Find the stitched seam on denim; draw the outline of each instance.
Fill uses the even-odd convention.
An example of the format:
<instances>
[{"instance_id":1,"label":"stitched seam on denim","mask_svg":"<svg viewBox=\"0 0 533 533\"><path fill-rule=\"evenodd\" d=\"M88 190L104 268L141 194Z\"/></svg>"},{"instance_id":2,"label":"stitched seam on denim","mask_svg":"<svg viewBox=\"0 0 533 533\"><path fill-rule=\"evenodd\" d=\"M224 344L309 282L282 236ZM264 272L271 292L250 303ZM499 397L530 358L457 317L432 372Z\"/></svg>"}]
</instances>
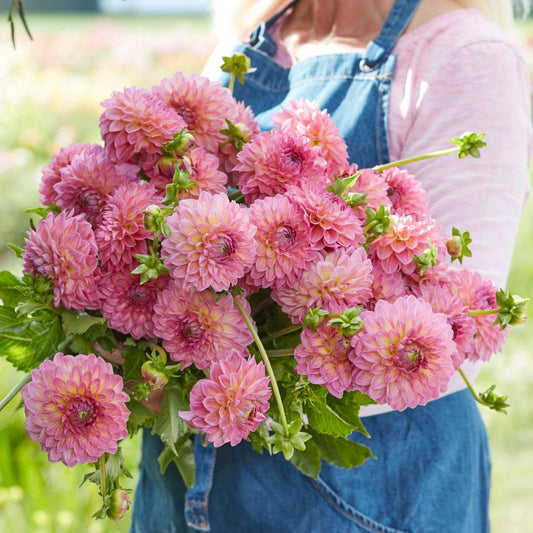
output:
<instances>
[{"instance_id":1,"label":"stitched seam on denim","mask_svg":"<svg viewBox=\"0 0 533 533\"><path fill-rule=\"evenodd\" d=\"M309 82L330 80L334 79L345 80L365 80L369 81L385 79L392 77L392 72L387 74L381 74L373 76L357 74L358 75L335 75L320 77L308 78L280 88L274 88L256 79L248 78L249 81L251 81L262 88L270 91L274 93L279 93L286 92L290 89Z\"/></svg>"},{"instance_id":2,"label":"stitched seam on denim","mask_svg":"<svg viewBox=\"0 0 533 533\"><path fill-rule=\"evenodd\" d=\"M381 524L368 517L354 508L346 502L336 493L319 477L317 480L311 480L315 487L332 506L348 518L365 528L368 531L372 533L408 533Z\"/></svg>"}]
</instances>

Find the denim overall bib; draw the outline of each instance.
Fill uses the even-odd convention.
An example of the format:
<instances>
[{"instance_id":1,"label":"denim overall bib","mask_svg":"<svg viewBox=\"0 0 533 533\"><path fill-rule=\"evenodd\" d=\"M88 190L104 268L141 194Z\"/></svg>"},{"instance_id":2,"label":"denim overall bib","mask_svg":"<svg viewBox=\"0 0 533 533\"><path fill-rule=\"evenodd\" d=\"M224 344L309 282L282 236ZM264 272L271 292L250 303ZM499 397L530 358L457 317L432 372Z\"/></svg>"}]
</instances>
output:
<instances>
[{"instance_id":1,"label":"denim overall bib","mask_svg":"<svg viewBox=\"0 0 533 533\"><path fill-rule=\"evenodd\" d=\"M358 532L481 533L489 531L488 502L490 463L486 433L477 408L469 392L465 390L431 402L427 406L362 418L372 439L356 434L349 437L370 447L375 457L356 469L346 470L324 463L320 477L315 481L303 475L280 455L258 454L246 441L234 447L227 445L217 449L195 441L196 481L192 489L186 489L175 466L171 464L164 475L160 475L157 457L163 448L161 441L145 429L140 476L134 502L131 533L172 533L192 531L211 531L215 533L326 533ZM351 161L364 168L388 162L387 117L391 83L396 59L391 53L397 40L409 22L420 0L397 0L378 37L370 43L364 56L355 53L326 55L309 58L286 70L271 60L277 48L268 30L281 14L262 24L252 33L249 43L238 46L237 50L247 53L256 72L246 75L244 86L236 83L234 95L252 108L263 131L272 128L271 116L293 99L304 98L315 100L331 114L347 143Z\"/></svg>"}]
</instances>

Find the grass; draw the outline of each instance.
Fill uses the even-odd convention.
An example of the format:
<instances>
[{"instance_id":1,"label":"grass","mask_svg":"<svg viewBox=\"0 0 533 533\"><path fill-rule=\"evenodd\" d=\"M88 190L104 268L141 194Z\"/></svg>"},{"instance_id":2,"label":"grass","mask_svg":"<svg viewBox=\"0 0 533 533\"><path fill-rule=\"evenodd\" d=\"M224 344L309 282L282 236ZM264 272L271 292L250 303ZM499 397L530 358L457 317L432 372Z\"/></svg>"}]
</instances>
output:
<instances>
[{"instance_id":1,"label":"grass","mask_svg":"<svg viewBox=\"0 0 533 533\"><path fill-rule=\"evenodd\" d=\"M32 16L29 21L34 38L33 44L17 27L17 52L11 48L7 23L0 28L0 152L0 268L20 269L11 252L3 252L8 241L22 246L27 219L23 209L37 204L40 170L61 147L72 142L99 142L97 118L101 111L99 103L116 90L126 86L149 87L178 70L199 72L213 45L206 20L200 18L154 17L56 16ZM14 401L7 411L0 413L0 531L7 533L110 533L127 531L129 518L119 523L94 521L89 517L100 505L94 486L88 484L77 489L88 467L68 469L62 465L50 464L36 444L28 439L23 428L23 414ZM533 321L512 332L503 353L495 356L476 382L476 387L481 390L496 382L500 391L509 395L511 406L508 416L483 410L492 445L493 461L492 521L494 532L533 533L533 523L529 518L533 492L533 401L533 366L530 362L530 346L533 340ZM533 201L526 209L517 242L509 289L524 296L533 296ZM0 396L4 395L22 376L0 359ZM125 456L134 476L139 456L139 442L137 438L124 444ZM527 36L533 34L533 26L524 30L523 46L529 63L533 66L533 48Z\"/></svg>"}]
</instances>

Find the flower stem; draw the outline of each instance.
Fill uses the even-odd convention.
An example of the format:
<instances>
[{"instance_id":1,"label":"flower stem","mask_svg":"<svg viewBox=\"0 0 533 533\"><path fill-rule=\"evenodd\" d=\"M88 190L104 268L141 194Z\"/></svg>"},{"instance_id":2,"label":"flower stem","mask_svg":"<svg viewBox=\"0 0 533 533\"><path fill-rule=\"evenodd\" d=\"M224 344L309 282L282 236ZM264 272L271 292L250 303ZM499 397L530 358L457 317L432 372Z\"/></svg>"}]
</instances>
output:
<instances>
[{"instance_id":1,"label":"flower stem","mask_svg":"<svg viewBox=\"0 0 533 533\"><path fill-rule=\"evenodd\" d=\"M294 332L298 331L302 329L302 325L294 325L279 330L264 338L263 341L265 344L275 339Z\"/></svg>"},{"instance_id":2,"label":"flower stem","mask_svg":"<svg viewBox=\"0 0 533 533\"><path fill-rule=\"evenodd\" d=\"M99 461L100 476L101 484L100 486L102 498L106 499L105 498L106 494L106 478L105 457L105 453L100 456Z\"/></svg>"},{"instance_id":3,"label":"flower stem","mask_svg":"<svg viewBox=\"0 0 533 533\"><path fill-rule=\"evenodd\" d=\"M438 157L455 153L459 152L460 148L458 146L453 148L437 151L426 154L403 159L402 159L385 164L373 167L373 170L380 172L390 168L396 167L414 162L432 158Z\"/></svg>"},{"instance_id":4,"label":"flower stem","mask_svg":"<svg viewBox=\"0 0 533 533\"><path fill-rule=\"evenodd\" d=\"M228 88L231 94L233 95L234 90L234 86L236 77L235 73L232 73L228 84Z\"/></svg>"},{"instance_id":5,"label":"flower stem","mask_svg":"<svg viewBox=\"0 0 533 533\"><path fill-rule=\"evenodd\" d=\"M477 402L482 403L477 393L461 368L459 368L458 371L474 398Z\"/></svg>"},{"instance_id":6,"label":"flower stem","mask_svg":"<svg viewBox=\"0 0 533 533\"><path fill-rule=\"evenodd\" d=\"M497 308L495 309L475 310L468 310L468 315L473 317L478 316L486 316L494 314L498 314L501 310L501 308Z\"/></svg>"},{"instance_id":7,"label":"flower stem","mask_svg":"<svg viewBox=\"0 0 533 533\"><path fill-rule=\"evenodd\" d=\"M283 427L285 436L289 438L289 430L285 412L278 386L271 364L266 351L254 325L249 315L244 307L235 295L233 295L233 301L243 317L250 331L261 356L271 382L272 389L280 414L281 423Z\"/></svg>"},{"instance_id":8,"label":"flower stem","mask_svg":"<svg viewBox=\"0 0 533 533\"><path fill-rule=\"evenodd\" d=\"M10 392L0 401L0 411L2 411L18 393L25 385L31 381L31 374L27 374L18 384L14 386Z\"/></svg>"}]
</instances>

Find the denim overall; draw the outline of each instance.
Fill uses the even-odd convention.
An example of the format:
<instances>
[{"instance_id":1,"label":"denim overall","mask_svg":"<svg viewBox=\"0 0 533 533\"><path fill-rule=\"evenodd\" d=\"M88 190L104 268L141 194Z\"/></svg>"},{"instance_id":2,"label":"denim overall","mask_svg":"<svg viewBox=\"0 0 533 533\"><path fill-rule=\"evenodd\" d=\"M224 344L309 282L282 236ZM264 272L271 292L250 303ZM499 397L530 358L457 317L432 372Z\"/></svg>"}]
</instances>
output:
<instances>
[{"instance_id":1,"label":"denim overall","mask_svg":"<svg viewBox=\"0 0 533 533\"><path fill-rule=\"evenodd\" d=\"M469 392L464 390L417 408L362 418L372 439L356 434L349 437L370 447L375 457L356 469L346 470L324 463L320 477L315 481L303 475L280 455L258 454L246 441L234 447L227 445L217 449L195 441L196 485L187 491L173 463L162 477L156 458L163 448L162 442L147 429L144 433L141 472L134 502L131 533L170 533L192 531L210 531L217 533L331 533L354 532L481 533L489 530L487 506L490 480L490 462L486 433L477 408ZM234 96L251 106L263 131L271 127L271 115L299 97L315 100L331 114L348 145L351 160L363 168L388 162L387 114L395 57L391 52L418 5L419 0L397 0L378 37L370 43L364 56L355 53L323 55L299 62L289 69L282 68L271 59L277 48L268 31L279 15L261 25L252 33L250 42L237 48L249 56L256 72L246 76L244 85L236 84Z\"/></svg>"}]
</instances>

